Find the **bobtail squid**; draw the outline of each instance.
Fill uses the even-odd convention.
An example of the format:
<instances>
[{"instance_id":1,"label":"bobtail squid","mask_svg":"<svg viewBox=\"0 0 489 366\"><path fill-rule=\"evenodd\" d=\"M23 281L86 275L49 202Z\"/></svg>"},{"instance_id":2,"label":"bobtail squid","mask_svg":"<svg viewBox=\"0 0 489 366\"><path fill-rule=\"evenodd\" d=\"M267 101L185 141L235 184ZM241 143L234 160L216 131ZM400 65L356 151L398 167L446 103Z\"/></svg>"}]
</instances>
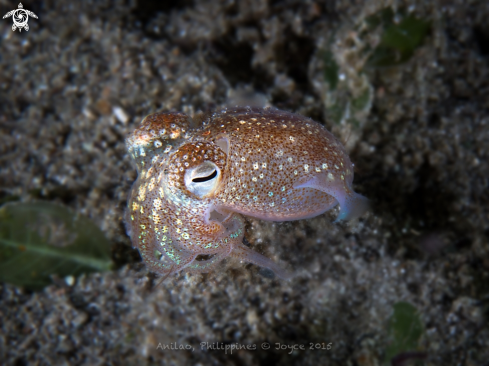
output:
<instances>
[{"instance_id":1,"label":"bobtail squid","mask_svg":"<svg viewBox=\"0 0 489 366\"><path fill-rule=\"evenodd\" d=\"M161 274L175 273L183 269L194 272L209 272L223 259L229 256L270 269L279 277L287 278L291 275L272 261L243 244L245 222L242 215L273 221L288 221L314 217L340 204L338 220L349 219L360 215L368 208L368 200L352 190L353 168L350 159L341 143L319 123L300 115L271 108L236 107L220 110L205 117L199 127L184 113L158 113L147 116L140 125L126 140L128 151L136 164L138 175L129 197L126 218L126 226L134 246L138 247L143 260L151 271Z\"/></svg>"}]
</instances>

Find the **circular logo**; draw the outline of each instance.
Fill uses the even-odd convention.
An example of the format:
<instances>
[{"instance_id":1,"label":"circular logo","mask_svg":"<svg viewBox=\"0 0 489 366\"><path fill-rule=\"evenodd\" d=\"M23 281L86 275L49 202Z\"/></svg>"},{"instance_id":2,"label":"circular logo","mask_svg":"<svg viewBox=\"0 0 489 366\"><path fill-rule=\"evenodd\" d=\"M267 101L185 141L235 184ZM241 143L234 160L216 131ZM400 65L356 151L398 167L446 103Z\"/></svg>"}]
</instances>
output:
<instances>
[{"instance_id":1,"label":"circular logo","mask_svg":"<svg viewBox=\"0 0 489 366\"><path fill-rule=\"evenodd\" d=\"M13 14L12 16L14 25L18 27L19 28L23 28L27 25L28 19L28 13L23 9L16 9Z\"/></svg>"}]
</instances>

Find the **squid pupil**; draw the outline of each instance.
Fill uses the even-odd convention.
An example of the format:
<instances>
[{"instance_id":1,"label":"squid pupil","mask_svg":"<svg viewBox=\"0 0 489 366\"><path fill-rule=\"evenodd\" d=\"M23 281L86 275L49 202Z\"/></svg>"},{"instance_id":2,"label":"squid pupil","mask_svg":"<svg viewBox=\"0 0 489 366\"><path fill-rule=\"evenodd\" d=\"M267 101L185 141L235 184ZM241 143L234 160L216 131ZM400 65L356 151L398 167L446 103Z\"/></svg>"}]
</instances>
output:
<instances>
[{"instance_id":1,"label":"squid pupil","mask_svg":"<svg viewBox=\"0 0 489 366\"><path fill-rule=\"evenodd\" d=\"M208 176L204 177L200 177L192 179L193 182L205 182L210 180L216 177L217 176L217 172L218 171L214 170L213 173Z\"/></svg>"}]
</instances>

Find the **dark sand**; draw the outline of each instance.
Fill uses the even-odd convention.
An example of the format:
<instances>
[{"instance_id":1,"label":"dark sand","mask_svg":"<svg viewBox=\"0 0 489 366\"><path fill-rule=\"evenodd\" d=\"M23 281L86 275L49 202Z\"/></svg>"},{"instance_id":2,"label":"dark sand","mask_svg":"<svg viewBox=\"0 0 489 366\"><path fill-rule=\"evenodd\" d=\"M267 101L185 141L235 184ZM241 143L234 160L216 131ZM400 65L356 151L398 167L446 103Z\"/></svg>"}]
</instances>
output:
<instances>
[{"instance_id":1,"label":"dark sand","mask_svg":"<svg viewBox=\"0 0 489 366\"><path fill-rule=\"evenodd\" d=\"M248 1L166 2L96 1L88 2L48 1L23 3L40 18L29 20L30 31L11 32L12 19L0 20L0 199L17 196L22 200L43 199L62 203L95 220L114 245L114 258L120 270L80 277L73 286L54 285L32 294L7 284L0 285L0 363L7 365L302 365L380 365L388 341L387 324L394 303L405 300L417 307L426 329L419 348L428 354L427 365L489 365L489 190L489 3L485 1L394 1L277 1ZM322 123L347 142L356 170L355 189L372 200L372 211L353 223L332 224L336 211L308 220L289 223L268 223L250 219L246 237L254 249L293 269L297 276L289 283L272 278L255 266L227 260L218 271L205 275L175 274L162 284L144 268L124 231L122 217L127 195L136 173L125 152L124 137L148 114L161 109L184 111L193 116L228 103L237 90L261 93L271 105L304 114ZM397 67L367 69L363 80L356 69L363 62L358 50L376 38L355 40L355 30L365 17L392 3L408 7L419 17L431 20L431 29L425 41L408 62ZM332 123L325 113L326 90L319 49L330 48L346 61L339 66L349 80L370 85L375 96L357 125ZM201 348L201 342L256 346L256 350L225 351ZM307 350L292 352L274 349L277 342L285 345L304 344ZM332 343L331 350L308 350L310 343ZM0 0L2 16L18 4ZM191 346L195 350L161 350L159 345L168 347ZM261 350L261 342L271 342L271 350Z\"/></svg>"}]
</instances>

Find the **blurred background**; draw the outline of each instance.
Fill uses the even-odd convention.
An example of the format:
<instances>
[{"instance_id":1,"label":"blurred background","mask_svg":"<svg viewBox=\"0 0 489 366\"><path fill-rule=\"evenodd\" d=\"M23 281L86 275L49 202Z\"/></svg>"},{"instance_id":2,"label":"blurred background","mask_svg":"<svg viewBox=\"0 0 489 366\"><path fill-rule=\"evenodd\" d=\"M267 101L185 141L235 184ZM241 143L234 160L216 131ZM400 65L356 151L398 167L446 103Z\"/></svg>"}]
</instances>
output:
<instances>
[{"instance_id":1,"label":"blurred background","mask_svg":"<svg viewBox=\"0 0 489 366\"><path fill-rule=\"evenodd\" d=\"M36 15L28 18L29 29L12 30L14 14L0 20L0 353L0 363L7 365L352 365L489 365L489 22L488 1L303 0L121 1L24 1L22 6ZM236 104L274 107L299 113L322 123L345 144L355 165L354 189L372 200L372 210L355 222L333 224L336 210L306 221L278 223L247 219L246 239L255 250L292 269L296 276L290 281L277 280L253 265L229 260L212 273L195 275L180 273L163 281L146 270L127 236L122 219L128 193L137 175L125 150L124 139L147 114L160 110L182 111L196 118L213 109ZM0 0L0 16L20 8L17 2ZM230 350L231 345L249 349Z\"/></svg>"}]
</instances>

